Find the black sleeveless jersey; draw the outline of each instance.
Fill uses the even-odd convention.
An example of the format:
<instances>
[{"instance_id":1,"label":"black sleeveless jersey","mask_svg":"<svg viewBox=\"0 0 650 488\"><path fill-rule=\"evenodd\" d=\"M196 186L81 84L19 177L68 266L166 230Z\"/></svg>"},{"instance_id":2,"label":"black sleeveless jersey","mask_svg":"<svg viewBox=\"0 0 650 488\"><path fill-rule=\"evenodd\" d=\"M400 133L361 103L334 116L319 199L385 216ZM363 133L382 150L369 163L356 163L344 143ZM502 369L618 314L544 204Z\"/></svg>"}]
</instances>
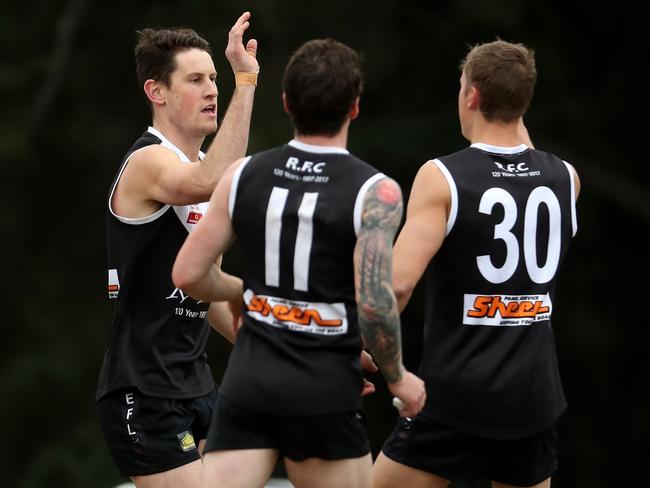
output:
<instances>
[{"instance_id":1,"label":"black sleeveless jersey","mask_svg":"<svg viewBox=\"0 0 650 488\"><path fill-rule=\"evenodd\" d=\"M181 160L190 164L189 159L160 133L150 127L128 152L111 188L108 207L108 297L115 302L112 327L98 384L97 399L119 388L135 387L147 395L168 398L190 398L205 395L215 386L207 361L205 346L209 333L209 326L206 319L209 304L195 301L173 285L171 272L176 256L193 225L197 223L207 207L207 203L185 206L166 205L147 218L131 219L119 216L113 212L111 203L114 190L131 155L138 150L153 144L160 144L176 152Z\"/></svg>"},{"instance_id":2,"label":"black sleeveless jersey","mask_svg":"<svg viewBox=\"0 0 650 488\"><path fill-rule=\"evenodd\" d=\"M296 415L355 410L361 408L362 373L359 360L362 344L357 318L354 281L353 254L360 225L363 199L368 187L383 176L374 168L340 148L308 145L293 140L286 145L253 156L240 167L234 176L230 194L230 209L233 228L245 256L244 291L245 306L244 325L239 331L220 390L228 397L246 407L279 415Z\"/></svg>"},{"instance_id":3,"label":"black sleeveless jersey","mask_svg":"<svg viewBox=\"0 0 650 488\"><path fill-rule=\"evenodd\" d=\"M557 274L570 241L576 230L574 175L567 164L554 155L522 146L507 149L474 143L468 148L434 161L447 179L451 192L451 205L445 241L425 272L427 287L423 355L420 373L427 383L428 399L423 413L453 427L482 437L507 439L533 435L550 427L566 407L558 369L551 322Z\"/></svg>"}]
</instances>

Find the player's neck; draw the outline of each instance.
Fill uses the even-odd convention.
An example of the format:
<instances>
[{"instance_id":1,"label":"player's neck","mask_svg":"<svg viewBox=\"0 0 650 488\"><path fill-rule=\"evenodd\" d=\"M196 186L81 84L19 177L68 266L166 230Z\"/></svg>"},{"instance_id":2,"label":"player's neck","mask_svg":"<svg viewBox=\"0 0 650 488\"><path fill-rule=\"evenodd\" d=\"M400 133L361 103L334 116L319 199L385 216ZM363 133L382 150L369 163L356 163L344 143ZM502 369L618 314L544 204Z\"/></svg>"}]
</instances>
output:
<instances>
[{"instance_id":1,"label":"player's neck","mask_svg":"<svg viewBox=\"0 0 650 488\"><path fill-rule=\"evenodd\" d=\"M499 147L513 147L522 144L528 145L528 141L523 138L519 128L519 121L515 121L510 123L498 122L489 122L482 118L475 121L470 134L468 138L471 143L482 143Z\"/></svg>"},{"instance_id":2,"label":"player's neck","mask_svg":"<svg viewBox=\"0 0 650 488\"><path fill-rule=\"evenodd\" d=\"M297 133L294 133L294 140L307 144L319 146L330 146L343 148L347 148L347 137L348 133L347 124L336 134L332 136L326 135L306 135Z\"/></svg>"},{"instance_id":3,"label":"player's neck","mask_svg":"<svg viewBox=\"0 0 650 488\"><path fill-rule=\"evenodd\" d=\"M199 157L199 153L205 137L199 136L193 136L189 135L176 125L169 122L161 118L155 118L152 124L153 127L161 133L173 144L179 149L192 161L198 161Z\"/></svg>"}]
</instances>

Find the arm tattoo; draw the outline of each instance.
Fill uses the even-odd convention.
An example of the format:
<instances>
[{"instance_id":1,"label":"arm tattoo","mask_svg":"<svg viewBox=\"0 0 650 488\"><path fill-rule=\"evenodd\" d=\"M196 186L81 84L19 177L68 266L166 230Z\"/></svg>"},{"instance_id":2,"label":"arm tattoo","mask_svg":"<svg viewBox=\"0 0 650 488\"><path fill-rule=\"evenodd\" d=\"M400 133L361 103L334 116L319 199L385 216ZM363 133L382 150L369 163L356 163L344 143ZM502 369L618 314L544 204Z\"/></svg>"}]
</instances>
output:
<instances>
[{"instance_id":1,"label":"arm tattoo","mask_svg":"<svg viewBox=\"0 0 650 488\"><path fill-rule=\"evenodd\" d=\"M401 378L403 371L401 352L401 334L399 313L392 287L392 251L393 239L402 218L402 197L397 185L393 180L383 179L370 188L365 198L361 227L355 253L355 267L357 275L357 297L359 324L366 344L387 381L391 383Z\"/></svg>"}]
</instances>

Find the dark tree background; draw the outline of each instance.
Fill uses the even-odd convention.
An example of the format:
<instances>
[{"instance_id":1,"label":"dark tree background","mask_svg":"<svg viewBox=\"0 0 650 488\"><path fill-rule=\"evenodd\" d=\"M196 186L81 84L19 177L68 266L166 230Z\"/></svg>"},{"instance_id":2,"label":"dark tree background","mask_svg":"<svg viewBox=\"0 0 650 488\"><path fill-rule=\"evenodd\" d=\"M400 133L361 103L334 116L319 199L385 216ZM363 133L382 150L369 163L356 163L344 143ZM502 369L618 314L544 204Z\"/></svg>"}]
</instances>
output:
<instances>
[{"instance_id":1,"label":"dark tree background","mask_svg":"<svg viewBox=\"0 0 650 488\"><path fill-rule=\"evenodd\" d=\"M280 105L280 78L290 52L310 37L335 37L364 53L366 80L361 117L351 125L350 149L398 180L406 193L421 162L465 147L457 119L458 63L472 43L500 38L527 43L536 50L539 75L535 98L526 119L535 146L558 154L575 165L584 184L579 203L579 231L561 273L554 322L564 384L570 406L559 427L561 464L554 487L643 486L641 474L650 443L648 332L648 303L644 299L650 217L649 180L645 155L648 104L642 66L647 64L646 13L639 1L597 7L588 0L517 1L513 0L365 1L252 0L248 2L195 0L159 1L28 0L3 2L0 11L2 117L0 121L0 152L3 279L1 283L3 340L0 344L0 415L3 437L0 460L2 486L41 487L109 487L121 481L100 436L95 416L94 393L113 310L106 296L105 211L108 187L125 151L149 123L149 114L135 79L133 57L134 31L143 27L192 26L212 42L219 78L221 118L233 89L232 75L223 54L228 29L242 10L253 11L251 34L258 39L261 70L248 153L288 141L293 133ZM381 378L375 376L380 391L366 401L373 451L378 452L396 416ZM407 366L416 368L420 354L422 291L418 290L402 321ZM209 345L215 378L220 379L230 347L215 334ZM240 262L235 252L226 258L226 267L237 272Z\"/></svg>"}]
</instances>

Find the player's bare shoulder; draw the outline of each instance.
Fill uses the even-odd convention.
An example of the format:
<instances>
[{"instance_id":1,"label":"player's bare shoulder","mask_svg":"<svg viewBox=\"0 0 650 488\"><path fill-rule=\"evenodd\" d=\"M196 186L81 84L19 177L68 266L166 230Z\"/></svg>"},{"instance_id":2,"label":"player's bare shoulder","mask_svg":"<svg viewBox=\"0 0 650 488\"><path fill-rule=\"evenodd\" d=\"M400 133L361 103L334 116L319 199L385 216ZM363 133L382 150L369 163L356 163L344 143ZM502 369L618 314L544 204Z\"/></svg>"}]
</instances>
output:
<instances>
[{"instance_id":1,"label":"player's bare shoulder","mask_svg":"<svg viewBox=\"0 0 650 488\"><path fill-rule=\"evenodd\" d=\"M135 171L153 172L158 167L173 164L181 164L182 162L178 155L170 148L158 144L154 144L145 147L134 152L129 159L127 170L130 166Z\"/></svg>"},{"instance_id":2,"label":"player's bare shoulder","mask_svg":"<svg viewBox=\"0 0 650 488\"><path fill-rule=\"evenodd\" d=\"M115 187L111 203L115 212L123 217L132 218L141 218L149 215L158 210L162 204L168 203L157 197L154 191L156 185L164 168L182 163L177 154L170 149L156 144L144 147L136 151L129 157L128 162Z\"/></svg>"},{"instance_id":3,"label":"player's bare shoulder","mask_svg":"<svg viewBox=\"0 0 650 488\"><path fill-rule=\"evenodd\" d=\"M398 183L389 177L385 177L372 184L365 197L362 222L364 227L370 229L374 228L385 229L396 229L401 220L403 206L401 189Z\"/></svg>"},{"instance_id":4,"label":"player's bare shoulder","mask_svg":"<svg viewBox=\"0 0 650 488\"><path fill-rule=\"evenodd\" d=\"M422 164L415 177L413 182L409 204L409 208L414 203L418 202L429 205L443 205L448 206L451 198L451 191L450 184L445 174L445 169L437 159L431 159Z\"/></svg>"}]
</instances>

